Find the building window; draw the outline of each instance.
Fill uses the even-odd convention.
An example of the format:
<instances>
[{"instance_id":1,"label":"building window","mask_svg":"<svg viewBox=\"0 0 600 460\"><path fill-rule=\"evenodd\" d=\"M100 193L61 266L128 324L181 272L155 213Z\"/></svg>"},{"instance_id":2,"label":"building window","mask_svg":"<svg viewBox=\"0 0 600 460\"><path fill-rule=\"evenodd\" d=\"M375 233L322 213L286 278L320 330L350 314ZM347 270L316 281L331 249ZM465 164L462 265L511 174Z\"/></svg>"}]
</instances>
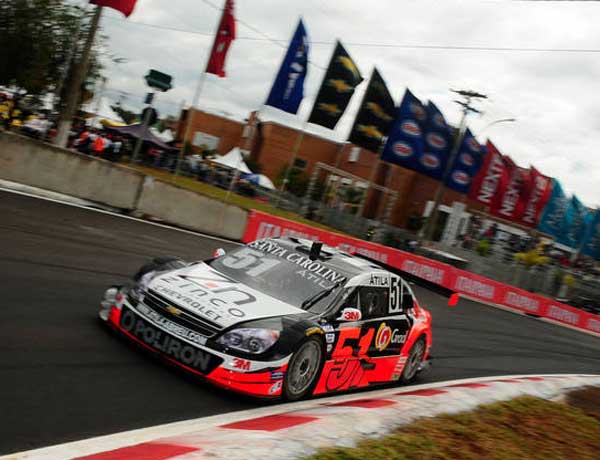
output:
<instances>
[{"instance_id":1,"label":"building window","mask_svg":"<svg viewBox=\"0 0 600 460\"><path fill-rule=\"evenodd\" d=\"M359 161L361 149L360 147L354 147L350 150L348 158L348 162L353 163Z\"/></svg>"},{"instance_id":2,"label":"building window","mask_svg":"<svg viewBox=\"0 0 600 460\"><path fill-rule=\"evenodd\" d=\"M307 165L307 160L299 158L295 158L293 166L300 169L305 169Z\"/></svg>"}]
</instances>

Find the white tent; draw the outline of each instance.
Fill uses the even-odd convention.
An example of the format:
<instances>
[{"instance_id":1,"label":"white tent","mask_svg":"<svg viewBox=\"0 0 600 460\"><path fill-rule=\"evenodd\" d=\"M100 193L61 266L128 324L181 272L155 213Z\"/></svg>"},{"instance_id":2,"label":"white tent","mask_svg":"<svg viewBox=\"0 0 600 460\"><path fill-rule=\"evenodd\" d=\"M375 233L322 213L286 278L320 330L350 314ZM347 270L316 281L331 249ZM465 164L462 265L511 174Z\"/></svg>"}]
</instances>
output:
<instances>
[{"instance_id":1,"label":"white tent","mask_svg":"<svg viewBox=\"0 0 600 460\"><path fill-rule=\"evenodd\" d=\"M252 171L248 167L244 161L243 156L239 148L235 146L230 152L225 155L212 160L212 162L216 163L227 168L236 169L243 173L252 174Z\"/></svg>"},{"instance_id":2,"label":"white tent","mask_svg":"<svg viewBox=\"0 0 600 460\"><path fill-rule=\"evenodd\" d=\"M262 174L251 174L242 176L245 179L262 187L270 190L274 190L276 189L274 185L270 179L266 176Z\"/></svg>"}]
</instances>

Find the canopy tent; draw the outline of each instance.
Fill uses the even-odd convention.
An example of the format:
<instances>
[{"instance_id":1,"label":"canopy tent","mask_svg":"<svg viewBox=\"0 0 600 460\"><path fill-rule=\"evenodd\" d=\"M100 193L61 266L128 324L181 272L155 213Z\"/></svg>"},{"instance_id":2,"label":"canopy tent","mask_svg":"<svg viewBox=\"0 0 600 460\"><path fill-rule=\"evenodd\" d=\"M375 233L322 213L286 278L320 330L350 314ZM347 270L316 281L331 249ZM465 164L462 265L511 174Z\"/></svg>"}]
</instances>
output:
<instances>
[{"instance_id":1,"label":"canopy tent","mask_svg":"<svg viewBox=\"0 0 600 460\"><path fill-rule=\"evenodd\" d=\"M133 125L121 126L123 127L106 126L106 129L122 134L129 135L134 138L138 139L142 138L143 141L161 149L168 150L177 150L177 149L169 145L153 134L148 127L145 127L141 124L131 124Z\"/></svg>"},{"instance_id":2,"label":"canopy tent","mask_svg":"<svg viewBox=\"0 0 600 460\"><path fill-rule=\"evenodd\" d=\"M235 146L230 152L225 155L212 160L212 162L225 167L232 169L237 169L242 173L249 174L253 174L244 161L243 156L239 148Z\"/></svg>"},{"instance_id":3,"label":"canopy tent","mask_svg":"<svg viewBox=\"0 0 600 460\"><path fill-rule=\"evenodd\" d=\"M272 181L266 176L262 174L245 174L240 177L246 180L267 189L272 190L276 189Z\"/></svg>"}]
</instances>

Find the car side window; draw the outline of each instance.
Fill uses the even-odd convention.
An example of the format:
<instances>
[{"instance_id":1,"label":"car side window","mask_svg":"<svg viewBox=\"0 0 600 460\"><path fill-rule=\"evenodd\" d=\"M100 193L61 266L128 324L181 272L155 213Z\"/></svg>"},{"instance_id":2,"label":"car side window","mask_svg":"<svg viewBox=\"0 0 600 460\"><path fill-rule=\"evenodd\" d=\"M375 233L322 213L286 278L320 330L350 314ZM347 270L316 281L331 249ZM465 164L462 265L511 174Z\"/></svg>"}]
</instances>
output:
<instances>
[{"instance_id":1,"label":"car side window","mask_svg":"<svg viewBox=\"0 0 600 460\"><path fill-rule=\"evenodd\" d=\"M358 307L361 311L363 320L366 320L388 316L389 296L389 287L369 287L363 286L358 289Z\"/></svg>"}]
</instances>

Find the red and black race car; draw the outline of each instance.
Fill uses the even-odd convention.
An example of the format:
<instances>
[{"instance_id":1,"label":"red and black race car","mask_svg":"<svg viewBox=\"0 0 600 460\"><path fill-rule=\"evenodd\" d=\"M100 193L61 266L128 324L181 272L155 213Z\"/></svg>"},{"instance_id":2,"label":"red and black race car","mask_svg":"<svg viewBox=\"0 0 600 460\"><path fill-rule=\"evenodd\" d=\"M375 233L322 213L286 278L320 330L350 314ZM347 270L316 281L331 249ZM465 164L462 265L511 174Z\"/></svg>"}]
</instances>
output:
<instances>
[{"instance_id":1,"label":"red and black race car","mask_svg":"<svg viewBox=\"0 0 600 460\"><path fill-rule=\"evenodd\" d=\"M372 262L308 240L282 238L258 240L209 260L193 263L171 258L156 259L139 270L131 286L114 286L106 291L99 317L131 340L215 384L241 393L262 397L283 397L289 400L392 382L406 383L413 380L426 363L432 340L430 313L419 305L408 283L400 276Z\"/></svg>"}]
</instances>

